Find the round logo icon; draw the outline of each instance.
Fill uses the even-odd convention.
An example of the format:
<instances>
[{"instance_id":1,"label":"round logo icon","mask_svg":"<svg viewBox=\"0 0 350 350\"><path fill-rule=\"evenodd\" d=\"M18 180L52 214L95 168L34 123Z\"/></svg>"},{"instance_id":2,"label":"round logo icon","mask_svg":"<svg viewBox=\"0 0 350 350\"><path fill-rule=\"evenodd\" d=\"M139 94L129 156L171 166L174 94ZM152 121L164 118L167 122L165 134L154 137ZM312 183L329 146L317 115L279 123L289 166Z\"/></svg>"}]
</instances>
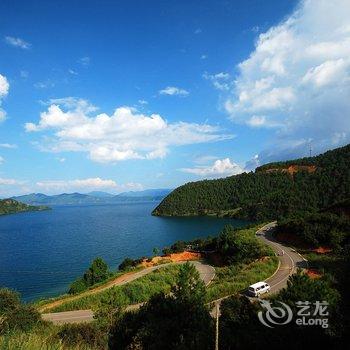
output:
<instances>
[{"instance_id":1,"label":"round logo icon","mask_svg":"<svg viewBox=\"0 0 350 350\"><path fill-rule=\"evenodd\" d=\"M292 320L293 314L291 308L286 304L282 302L277 302L282 306L272 306L270 302L266 300L260 300L260 304L266 311L258 311L258 317L261 323L267 327L272 328L276 325L283 325L287 324Z\"/></svg>"}]
</instances>

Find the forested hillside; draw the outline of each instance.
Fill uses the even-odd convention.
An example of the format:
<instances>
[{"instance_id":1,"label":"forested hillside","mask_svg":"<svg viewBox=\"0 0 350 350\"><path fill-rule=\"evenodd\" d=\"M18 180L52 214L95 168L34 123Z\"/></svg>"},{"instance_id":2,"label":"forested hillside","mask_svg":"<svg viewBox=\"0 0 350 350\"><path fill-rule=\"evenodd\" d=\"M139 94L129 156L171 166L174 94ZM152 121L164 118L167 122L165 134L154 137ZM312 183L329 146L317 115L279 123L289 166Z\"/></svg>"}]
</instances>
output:
<instances>
[{"instance_id":1,"label":"forested hillside","mask_svg":"<svg viewBox=\"0 0 350 350\"><path fill-rule=\"evenodd\" d=\"M300 212L315 212L346 200L350 197L350 145L313 157L294 160L286 162L271 163L258 168L255 172L247 173L216 180L207 180L188 183L176 189L167 196L153 212L153 215L167 216L210 215L228 216L262 220L281 218ZM295 165L300 167L294 167L292 172L283 170ZM313 166L312 168L302 166Z\"/></svg>"},{"instance_id":2,"label":"forested hillside","mask_svg":"<svg viewBox=\"0 0 350 350\"><path fill-rule=\"evenodd\" d=\"M5 200L0 200L0 215L11 214L21 212L32 211L36 211L49 209L48 207L42 206L33 206L22 203L17 201L13 199L3 199Z\"/></svg>"}]
</instances>

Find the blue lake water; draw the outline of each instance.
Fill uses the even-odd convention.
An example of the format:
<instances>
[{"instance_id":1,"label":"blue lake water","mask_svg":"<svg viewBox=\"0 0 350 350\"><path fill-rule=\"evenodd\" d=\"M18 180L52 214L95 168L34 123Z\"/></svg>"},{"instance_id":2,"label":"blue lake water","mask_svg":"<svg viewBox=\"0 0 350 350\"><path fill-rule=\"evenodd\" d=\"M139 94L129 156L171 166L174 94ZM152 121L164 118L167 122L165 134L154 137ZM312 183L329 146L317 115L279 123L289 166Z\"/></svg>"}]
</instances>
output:
<instances>
[{"instance_id":1,"label":"blue lake water","mask_svg":"<svg viewBox=\"0 0 350 350\"><path fill-rule=\"evenodd\" d=\"M225 224L230 223L235 226L243 226L248 223L243 221L230 219L219 219L206 217L192 218L163 218L150 216L156 202L141 203L91 206L58 206L49 211L20 213L14 215L0 216L0 285L15 289L20 292L24 300L29 301L45 297L55 296L66 291L69 285L75 278L83 273L95 257L100 256L108 263L111 268L115 269L125 257L137 258L143 256L150 256L154 247L162 248L169 245L178 240L187 240L217 234Z\"/></svg>"}]
</instances>

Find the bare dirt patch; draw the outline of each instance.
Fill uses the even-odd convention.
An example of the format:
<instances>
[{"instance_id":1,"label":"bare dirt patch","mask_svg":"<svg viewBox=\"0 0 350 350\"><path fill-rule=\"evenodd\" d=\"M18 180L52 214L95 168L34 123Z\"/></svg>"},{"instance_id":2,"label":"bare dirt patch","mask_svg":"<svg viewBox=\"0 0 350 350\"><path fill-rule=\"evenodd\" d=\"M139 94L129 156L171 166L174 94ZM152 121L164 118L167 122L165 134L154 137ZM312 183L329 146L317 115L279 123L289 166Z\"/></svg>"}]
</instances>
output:
<instances>
[{"instance_id":1,"label":"bare dirt patch","mask_svg":"<svg viewBox=\"0 0 350 350\"><path fill-rule=\"evenodd\" d=\"M200 253L191 252L187 251L185 251L181 253L174 253L169 255L163 256L158 256L154 257L151 259L145 259L139 264L143 267L149 267L171 262L175 262L188 261L198 260L202 257Z\"/></svg>"},{"instance_id":2,"label":"bare dirt patch","mask_svg":"<svg viewBox=\"0 0 350 350\"><path fill-rule=\"evenodd\" d=\"M305 271L308 276L312 279L317 279L322 277L322 275L318 270L314 269L308 269Z\"/></svg>"}]
</instances>

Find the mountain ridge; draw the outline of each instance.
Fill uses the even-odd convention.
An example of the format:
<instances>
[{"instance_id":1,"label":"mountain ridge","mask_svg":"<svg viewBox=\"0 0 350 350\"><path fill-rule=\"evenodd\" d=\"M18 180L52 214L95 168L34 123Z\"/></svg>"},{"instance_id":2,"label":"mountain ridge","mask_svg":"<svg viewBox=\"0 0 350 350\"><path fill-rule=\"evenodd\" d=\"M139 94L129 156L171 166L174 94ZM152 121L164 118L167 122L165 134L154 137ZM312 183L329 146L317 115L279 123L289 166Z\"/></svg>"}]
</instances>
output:
<instances>
[{"instance_id":1,"label":"mountain ridge","mask_svg":"<svg viewBox=\"0 0 350 350\"><path fill-rule=\"evenodd\" d=\"M303 212L315 212L333 204L350 198L350 170L348 165L350 161L350 144L343 147L328 151L317 156L267 164L257 168L255 172L245 173L221 179L190 182L177 188L161 201L151 214L158 216L190 216L207 215L236 217L255 220L269 220ZM290 166L294 166L293 171L282 171L284 168L288 170ZM272 169L277 169L277 171L268 171Z\"/></svg>"},{"instance_id":2,"label":"mountain ridge","mask_svg":"<svg viewBox=\"0 0 350 350\"><path fill-rule=\"evenodd\" d=\"M126 192L116 195L105 192L97 191L93 191L85 194L76 192L72 193L63 193L55 195L48 195L41 193L33 193L25 195L11 197L15 200L30 205L78 205L105 204L109 204L125 202L148 201L158 201L164 198L171 190L165 189L151 189L142 191Z\"/></svg>"}]
</instances>

